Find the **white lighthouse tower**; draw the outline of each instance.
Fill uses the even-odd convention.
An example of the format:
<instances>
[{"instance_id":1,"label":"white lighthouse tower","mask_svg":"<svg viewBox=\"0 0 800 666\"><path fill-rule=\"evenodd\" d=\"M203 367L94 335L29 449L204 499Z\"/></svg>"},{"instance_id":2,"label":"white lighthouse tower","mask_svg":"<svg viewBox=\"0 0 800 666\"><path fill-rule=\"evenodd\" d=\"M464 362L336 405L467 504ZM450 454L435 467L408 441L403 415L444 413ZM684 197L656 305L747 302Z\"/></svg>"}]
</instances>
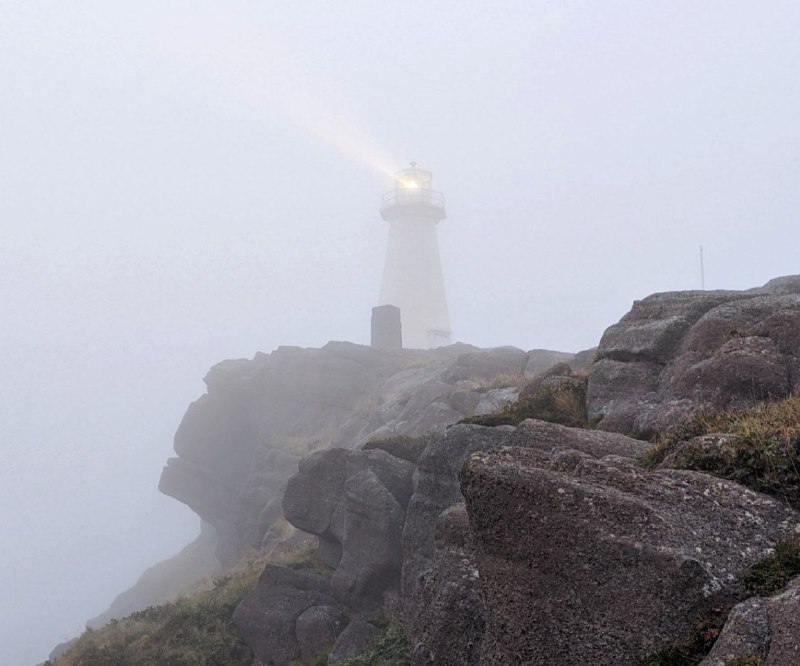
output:
<instances>
[{"instance_id":1,"label":"white lighthouse tower","mask_svg":"<svg viewBox=\"0 0 800 666\"><path fill-rule=\"evenodd\" d=\"M395 173L395 188L383 196L381 216L390 225L385 267L380 298L380 305L392 305L400 308L403 346L411 348L430 348L449 344L451 334L437 236L436 225L446 217L443 194L432 190L432 172L418 169L413 161L411 167Z\"/></svg>"}]
</instances>

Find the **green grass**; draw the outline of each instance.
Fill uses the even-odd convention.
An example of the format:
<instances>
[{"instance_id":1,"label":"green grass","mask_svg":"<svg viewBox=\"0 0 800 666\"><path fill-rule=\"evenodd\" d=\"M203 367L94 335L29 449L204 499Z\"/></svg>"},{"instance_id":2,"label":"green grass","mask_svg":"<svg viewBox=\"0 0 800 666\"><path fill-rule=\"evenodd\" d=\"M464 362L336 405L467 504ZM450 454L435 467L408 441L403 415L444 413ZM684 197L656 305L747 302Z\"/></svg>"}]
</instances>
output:
<instances>
[{"instance_id":1,"label":"green grass","mask_svg":"<svg viewBox=\"0 0 800 666\"><path fill-rule=\"evenodd\" d=\"M154 666L235 666L252 664L252 655L232 623L233 612L242 599L253 589L268 559L264 556L251 558L239 567L215 580L212 588L166 604L151 607L119 620L115 620L99 630L87 630L67 652L57 659L47 663L51 666ZM304 545L269 558L269 561L295 569L304 569L330 575L331 569L316 557L313 547Z\"/></svg>"},{"instance_id":2,"label":"green grass","mask_svg":"<svg viewBox=\"0 0 800 666\"><path fill-rule=\"evenodd\" d=\"M384 624L384 620L377 620L383 627L383 634L357 654L352 657L337 662L337 666L411 666L407 643L402 625L396 622ZM311 658L294 660L286 666L327 666L329 650L325 650Z\"/></svg>"},{"instance_id":3,"label":"green grass","mask_svg":"<svg viewBox=\"0 0 800 666\"><path fill-rule=\"evenodd\" d=\"M357 655L337 663L338 666L410 666L411 664L408 646L403 627L398 623L394 623L387 626L383 634L374 642Z\"/></svg>"},{"instance_id":4,"label":"green grass","mask_svg":"<svg viewBox=\"0 0 800 666\"><path fill-rule=\"evenodd\" d=\"M789 581L800 574L800 537L790 542L782 543L777 545L774 553L755 564L739 577L744 586L747 596L771 596L783 590Z\"/></svg>"},{"instance_id":5,"label":"green grass","mask_svg":"<svg viewBox=\"0 0 800 666\"><path fill-rule=\"evenodd\" d=\"M216 580L212 589L162 605L152 607L136 612L125 618L113 621L99 630L87 630L65 654L48 664L55 666L151 666L156 663L172 666L215 666L222 664L233 666L250 664L253 657L231 622L233 611L241 600L256 583L264 565L264 560L253 559L231 573Z\"/></svg>"},{"instance_id":6,"label":"green grass","mask_svg":"<svg viewBox=\"0 0 800 666\"><path fill-rule=\"evenodd\" d=\"M271 561L277 564L282 565L294 570L304 570L330 577L335 572L332 568L319 558L316 551L316 547L305 545L304 546L285 552L277 557L271 559Z\"/></svg>"},{"instance_id":7,"label":"green grass","mask_svg":"<svg viewBox=\"0 0 800 666\"><path fill-rule=\"evenodd\" d=\"M642 463L652 469L668 460L671 468L697 470L740 483L754 490L778 497L795 508L800 508L800 394L785 399L763 403L752 408L698 414L664 436L645 454ZM780 592L792 578L800 574L800 538L776 546L775 552L752 566L740 575L742 590L735 602L754 596L769 596ZM695 666L706 656L722 627L720 623L714 621L706 623L685 640L664 648L642 661L642 666ZM727 666L759 666L764 663L759 656L746 656L732 662ZM689 441L699 436L719 434L699 441Z\"/></svg>"},{"instance_id":8,"label":"green grass","mask_svg":"<svg viewBox=\"0 0 800 666\"><path fill-rule=\"evenodd\" d=\"M749 409L697 414L681 426L666 435L646 454L643 461L646 466L652 468L660 464L671 454L670 468L697 470L740 483L756 491L777 496L793 507L800 508L800 393L781 400L768 402ZM693 437L722 432L730 437L711 438L705 441L689 442Z\"/></svg>"},{"instance_id":9,"label":"green grass","mask_svg":"<svg viewBox=\"0 0 800 666\"><path fill-rule=\"evenodd\" d=\"M517 401L511 402L491 414L468 417L459 422L486 426L517 425L526 419L532 418L573 427L592 427L587 415L586 400L586 377L578 377L578 382L568 383L558 386L546 385L531 394L527 394L524 390Z\"/></svg>"}]
</instances>

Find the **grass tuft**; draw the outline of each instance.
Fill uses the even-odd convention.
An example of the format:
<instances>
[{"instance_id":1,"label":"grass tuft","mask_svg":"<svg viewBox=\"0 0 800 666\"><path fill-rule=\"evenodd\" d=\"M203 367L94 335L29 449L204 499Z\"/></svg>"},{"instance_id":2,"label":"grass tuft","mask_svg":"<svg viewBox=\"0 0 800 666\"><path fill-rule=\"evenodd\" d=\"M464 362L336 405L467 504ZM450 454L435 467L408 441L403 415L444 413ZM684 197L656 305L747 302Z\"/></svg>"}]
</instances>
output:
<instances>
[{"instance_id":1,"label":"grass tuft","mask_svg":"<svg viewBox=\"0 0 800 666\"><path fill-rule=\"evenodd\" d=\"M694 630L683 640L663 648L649 655L641 662L639 666L696 666L708 655L721 631L725 618L721 617L703 621L697 624Z\"/></svg>"},{"instance_id":2,"label":"grass tuft","mask_svg":"<svg viewBox=\"0 0 800 666\"><path fill-rule=\"evenodd\" d=\"M659 440L644 456L643 462L649 469L665 464L671 468L697 470L740 483L754 490L777 496L796 508L800 508L800 394L763 404L750 408L697 414ZM800 574L800 537L792 541L776 545L774 553L755 564L740 575L742 590L739 601L754 596L770 596L781 591L791 579ZM708 654L722 626L715 622L701 627L692 637L678 644L665 647L642 662L642 666L694 666ZM764 661L759 656L747 656L731 662L730 666L762 666Z\"/></svg>"},{"instance_id":3,"label":"grass tuft","mask_svg":"<svg viewBox=\"0 0 800 666\"><path fill-rule=\"evenodd\" d=\"M233 625L231 620L234 609L255 584L264 566L264 559L251 559L237 569L217 579L212 589L162 605L150 607L119 620L114 620L100 630L88 629L60 658L44 663L56 666L151 666L155 664L169 664L173 666L215 666L222 663L231 666L251 664L252 655Z\"/></svg>"},{"instance_id":4,"label":"grass tuft","mask_svg":"<svg viewBox=\"0 0 800 666\"><path fill-rule=\"evenodd\" d=\"M505 388L515 388L522 389L530 379L522 373L518 372L504 372L486 379L482 379L473 381L472 385L474 389L487 392L494 389Z\"/></svg>"},{"instance_id":5,"label":"grass tuft","mask_svg":"<svg viewBox=\"0 0 800 666\"><path fill-rule=\"evenodd\" d=\"M394 623L388 625L384 633L369 646L353 657L337 662L337 666L411 666L411 662L406 637L401 623Z\"/></svg>"},{"instance_id":6,"label":"grass tuft","mask_svg":"<svg viewBox=\"0 0 800 666\"><path fill-rule=\"evenodd\" d=\"M784 399L765 403L752 408L698 414L660 440L644 456L643 463L651 469L668 459L671 468L697 470L740 483L754 490L779 497L792 506L800 509L800 393ZM691 440L700 436L718 434L723 436Z\"/></svg>"},{"instance_id":7,"label":"grass tuft","mask_svg":"<svg viewBox=\"0 0 800 666\"><path fill-rule=\"evenodd\" d=\"M486 426L517 425L524 420L532 418L573 427L591 427L586 408L586 377L571 377L560 383L546 383L533 392L523 391L518 400L509 403L493 413L463 418L460 423L474 424Z\"/></svg>"},{"instance_id":8,"label":"grass tuft","mask_svg":"<svg viewBox=\"0 0 800 666\"><path fill-rule=\"evenodd\" d=\"M305 543L284 551L278 555L271 558L271 562L295 570L304 570L330 577L334 573L334 569L324 562L318 555L317 547L313 544Z\"/></svg>"},{"instance_id":9,"label":"grass tuft","mask_svg":"<svg viewBox=\"0 0 800 666\"><path fill-rule=\"evenodd\" d=\"M405 435L390 435L381 437L371 440L362 446L362 450L380 449L385 451L395 457L415 463L417 463L425 449L436 437L434 433L430 432L422 435L413 436Z\"/></svg>"},{"instance_id":10,"label":"grass tuft","mask_svg":"<svg viewBox=\"0 0 800 666\"><path fill-rule=\"evenodd\" d=\"M800 574L800 537L792 541L777 545L773 554L756 563L739 577L748 596L771 596L783 590L792 579Z\"/></svg>"}]
</instances>

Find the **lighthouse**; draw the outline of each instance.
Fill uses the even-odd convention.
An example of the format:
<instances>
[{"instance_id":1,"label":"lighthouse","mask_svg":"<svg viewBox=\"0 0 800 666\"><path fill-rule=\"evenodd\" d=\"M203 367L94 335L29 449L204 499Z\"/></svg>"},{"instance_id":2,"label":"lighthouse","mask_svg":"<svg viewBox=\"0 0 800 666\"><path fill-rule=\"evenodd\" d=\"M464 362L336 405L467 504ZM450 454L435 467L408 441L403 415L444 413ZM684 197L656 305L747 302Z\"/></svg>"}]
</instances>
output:
<instances>
[{"instance_id":1,"label":"lighthouse","mask_svg":"<svg viewBox=\"0 0 800 666\"><path fill-rule=\"evenodd\" d=\"M390 305L399 308L402 328L402 343L404 347L425 349L449 344L451 335L437 235L437 224L446 218L443 193L432 190L432 173L418 168L413 161L410 168L396 172L394 189L384 194L380 211L382 219L389 223L389 236L379 305Z\"/></svg>"}]
</instances>

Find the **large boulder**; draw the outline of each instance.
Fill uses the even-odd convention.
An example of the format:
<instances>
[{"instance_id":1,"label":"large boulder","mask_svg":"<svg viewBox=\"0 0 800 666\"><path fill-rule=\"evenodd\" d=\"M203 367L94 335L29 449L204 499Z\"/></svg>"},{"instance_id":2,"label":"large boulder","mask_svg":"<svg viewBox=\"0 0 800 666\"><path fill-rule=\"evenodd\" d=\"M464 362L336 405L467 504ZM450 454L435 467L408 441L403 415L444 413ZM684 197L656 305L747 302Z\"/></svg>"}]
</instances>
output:
<instances>
[{"instance_id":1,"label":"large boulder","mask_svg":"<svg viewBox=\"0 0 800 666\"><path fill-rule=\"evenodd\" d=\"M459 425L451 428L431 442L420 459L415 476L414 492L408 506L402 537L403 558L401 588L404 623L412 652L442 654L431 641L437 642L431 626L440 626L446 619L433 620L427 610L436 604L440 593L438 588L446 587L451 578L434 575L449 572L456 577L460 576L458 571L447 569L448 554L440 552L438 560L445 566L437 564L437 521L444 511L463 501L458 478L458 472L464 460L473 452L493 449L508 440L510 427L490 428L473 425ZM438 545L447 549L447 539L442 539Z\"/></svg>"},{"instance_id":2,"label":"large boulder","mask_svg":"<svg viewBox=\"0 0 800 666\"><path fill-rule=\"evenodd\" d=\"M347 616L342 607L338 605L315 605L308 608L297 617L295 628L295 633L301 659L308 660L317 657L324 651L332 647L347 624Z\"/></svg>"},{"instance_id":3,"label":"large boulder","mask_svg":"<svg viewBox=\"0 0 800 666\"><path fill-rule=\"evenodd\" d=\"M486 630L480 664L508 663L615 666L634 665L651 652L691 632L695 623L739 594L737 574L771 552L775 544L795 534L800 516L777 500L697 472L666 470L646 472L629 458L613 455L598 458L576 450L558 449L553 452L514 446L473 454L461 470L462 487L472 529L485 605Z\"/></svg>"},{"instance_id":4,"label":"large boulder","mask_svg":"<svg viewBox=\"0 0 800 666\"><path fill-rule=\"evenodd\" d=\"M591 355L591 350L588 354L584 352L577 354L572 354L548 350L537 349L528 351L527 362L525 366L524 373L527 377L533 377L538 375L559 363L576 363L575 369L579 369L585 366L587 361ZM579 354L581 354L580 358L578 359Z\"/></svg>"},{"instance_id":5,"label":"large boulder","mask_svg":"<svg viewBox=\"0 0 800 666\"><path fill-rule=\"evenodd\" d=\"M589 374L587 401L589 418L599 420L600 429L650 436L677 424L688 415L700 409L750 406L763 399L782 397L800 388L800 275L775 280L759 289L744 291L699 291L655 294L635 303L630 312L604 333Z\"/></svg>"},{"instance_id":6,"label":"large boulder","mask_svg":"<svg viewBox=\"0 0 800 666\"><path fill-rule=\"evenodd\" d=\"M367 621L360 618L356 618L350 622L337 638L328 656L328 664L334 664L343 661L352 657L365 648L379 637L381 633L379 628Z\"/></svg>"},{"instance_id":7,"label":"large boulder","mask_svg":"<svg viewBox=\"0 0 800 666\"><path fill-rule=\"evenodd\" d=\"M787 590L770 598L755 597L742 602L733 609L722 632L709 655L701 662L700 666L726 666L737 659L758 658L766 666L795 666L800 663L800 578L796 578L790 584Z\"/></svg>"},{"instance_id":8,"label":"large boulder","mask_svg":"<svg viewBox=\"0 0 800 666\"><path fill-rule=\"evenodd\" d=\"M418 462L414 492L408 507L403 535L403 563L401 584L404 622L415 664L469 664L480 653L484 623L480 581L471 536L464 511L459 472L465 460L476 452L489 451L505 445L527 447L549 452L569 448L577 448L595 454L640 455L646 447L645 443L615 433L586 431L529 419L516 427L506 426L491 428L474 425L457 425L432 440Z\"/></svg>"},{"instance_id":9,"label":"large boulder","mask_svg":"<svg viewBox=\"0 0 800 666\"><path fill-rule=\"evenodd\" d=\"M365 469L349 477L344 484L344 498L342 543L342 557L332 578L332 590L338 598L354 606L360 606L382 600L383 591L398 587L401 563L401 537L405 513L404 508L371 469Z\"/></svg>"},{"instance_id":10,"label":"large boulder","mask_svg":"<svg viewBox=\"0 0 800 666\"><path fill-rule=\"evenodd\" d=\"M459 666L478 663L485 628L483 596L471 531L464 502L453 505L442 512L436 520L435 551L433 558L420 575L416 591L417 599L421 602L413 616L412 635L411 653L414 663L444 666ZM406 600L406 608L412 605Z\"/></svg>"},{"instance_id":11,"label":"large boulder","mask_svg":"<svg viewBox=\"0 0 800 666\"><path fill-rule=\"evenodd\" d=\"M458 357L455 364L449 368L443 377L444 380L451 383L459 381L483 381L490 380L499 375L519 375L523 374L528 363L528 353L514 347L497 347L499 348L467 352Z\"/></svg>"},{"instance_id":12,"label":"large boulder","mask_svg":"<svg viewBox=\"0 0 800 666\"><path fill-rule=\"evenodd\" d=\"M330 594L330 581L326 577L306 571L297 571L277 565L267 565L256 586L239 604L233 613L233 622L254 655L254 666L282 665L296 659L310 657L332 644L345 625L345 616L342 608Z\"/></svg>"},{"instance_id":13,"label":"large boulder","mask_svg":"<svg viewBox=\"0 0 800 666\"><path fill-rule=\"evenodd\" d=\"M398 587L401 563L401 539L406 507L411 496L414 463L396 457L381 449L373 448L360 451L333 449L318 452L302 461L298 473L288 481L283 500L285 518L296 527L320 537L320 557L335 569L332 580L332 592L344 603L358 607L378 603L386 590Z\"/></svg>"}]
</instances>

